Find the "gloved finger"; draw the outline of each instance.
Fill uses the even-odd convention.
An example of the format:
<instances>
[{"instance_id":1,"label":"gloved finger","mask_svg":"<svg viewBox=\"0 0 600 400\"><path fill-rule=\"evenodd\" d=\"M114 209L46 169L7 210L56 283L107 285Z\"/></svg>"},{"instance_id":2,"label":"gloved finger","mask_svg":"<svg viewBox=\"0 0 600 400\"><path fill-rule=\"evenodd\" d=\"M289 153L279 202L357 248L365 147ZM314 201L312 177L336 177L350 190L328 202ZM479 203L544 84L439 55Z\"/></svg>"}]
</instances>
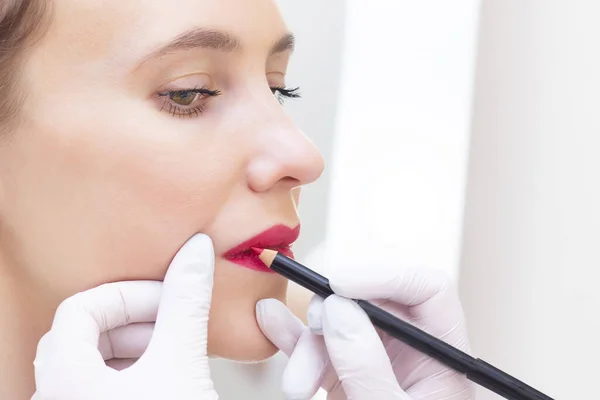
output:
<instances>
[{"instance_id":1,"label":"gloved finger","mask_svg":"<svg viewBox=\"0 0 600 400\"><path fill-rule=\"evenodd\" d=\"M449 399L475 399L475 387L473 383L468 380L465 376L449 369L442 373L428 375L426 378L419 381L410 387L407 392L413 400Z\"/></svg>"},{"instance_id":2,"label":"gloved finger","mask_svg":"<svg viewBox=\"0 0 600 400\"><path fill-rule=\"evenodd\" d=\"M154 330L154 334L146 352L143 357L151 359L157 356L163 363L169 359L181 366L181 362L196 360L200 357L207 357L208 321L212 298L214 271L214 251L212 241L206 234L196 234L185 243L175 256L171 263L164 279L159 307Z\"/></svg>"},{"instance_id":3,"label":"gloved finger","mask_svg":"<svg viewBox=\"0 0 600 400\"><path fill-rule=\"evenodd\" d=\"M318 335L322 335L322 311L324 299L320 296L314 295L311 300L307 312L307 320L308 326L313 333Z\"/></svg>"},{"instance_id":4,"label":"gloved finger","mask_svg":"<svg viewBox=\"0 0 600 400\"><path fill-rule=\"evenodd\" d=\"M348 398L352 399L411 400L401 388L393 371L390 361L383 344L365 312L354 301L334 295L325 300L323 308L323 332L326 345L332 365L335 369L344 391Z\"/></svg>"},{"instance_id":5,"label":"gloved finger","mask_svg":"<svg viewBox=\"0 0 600 400\"><path fill-rule=\"evenodd\" d=\"M160 295L161 286L159 282L139 281L137 282L121 282L106 284L75 295L62 302L56 312L52 328L38 343L36 358L34 362L39 367L48 364L50 359L60 358L62 364L104 366L103 358L98 349L100 333L132 323L140 323L153 321L156 317Z\"/></svg>"},{"instance_id":6,"label":"gloved finger","mask_svg":"<svg viewBox=\"0 0 600 400\"><path fill-rule=\"evenodd\" d=\"M290 358L283 375L282 382L283 391L287 399L307 399L313 397L319 388L328 359L322 337L312 334L294 314L280 301L273 299L265 299L257 302L256 309L257 322L266 337Z\"/></svg>"},{"instance_id":7,"label":"gloved finger","mask_svg":"<svg viewBox=\"0 0 600 400\"><path fill-rule=\"evenodd\" d=\"M336 272L330 277L330 284L334 292L343 297L367 300L382 299L389 299L407 306L416 306L423 303L448 287L449 279L443 274L437 271L418 268L383 267L375 269L360 269L351 274Z\"/></svg>"},{"instance_id":8,"label":"gloved finger","mask_svg":"<svg viewBox=\"0 0 600 400\"><path fill-rule=\"evenodd\" d=\"M343 297L366 300L385 299L407 306L411 319L419 322L419 326L435 336L442 337L453 329L462 336L463 332L455 330L456 323L463 320L462 308L457 294L450 284L450 279L444 274L438 271L420 268L389 268L359 270L352 274L335 274L330 280L330 284L335 293Z\"/></svg>"},{"instance_id":9,"label":"gloved finger","mask_svg":"<svg viewBox=\"0 0 600 400\"><path fill-rule=\"evenodd\" d=\"M256 317L259 327L265 336L278 348L290 358L298 341L306 328L300 319L299 319L282 303L275 299L264 299L257 302L256 307Z\"/></svg>"},{"instance_id":10,"label":"gloved finger","mask_svg":"<svg viewBox=\"0 0 600 400\"><path fill-rule=\"evenodd\" d=\"M349 398L344 391L342 385L337 381L338 383L332 390L327 392L327 400L348 400Z\"/></svg>"},{"instance_id":11,"label":"gloved finger","mask_svg":"<svg viewBox=\"0 0 600 400\"><path fill-rule=\"evenodd\" d=\"M45 349L43 353L38 352L34 361L34 368L36 388L36 394L34 398L47 399L80 399L87 398L90 392L99 393L105 386L106 382L110 382L117 372L106 366L97 347L84 343L71 344L50 332L42 338L40 342Z\"/></svg>"},{"instance_id":12,"label":"gloved finger","mask_svg":"<svg viewBox=\"0 0 600 400\"><path fill-rule=\"evenodd\" d=\"M131 323L153 321L156 317L160 295L160 282L119 282L104 285L75 295L62 302L58 308L50 331L39 340L34 366L37 396L51 398L85 398L90 391L100 391L104 382L118 372L107 368L98 347L100 333Z\"/></svg>"},{"instance_id":13,"label":"gloved finger","mask_svg":"<svg viewBox=\"0 0 600 400\"><path fill-rule=\"evenodd\" d=\"M323 378L329 361L323 337L315 334L306 328L298 341L285 369L282 379L282 389L287 399L312 399L322 384Z\"/></svg>"},{"instance_id":14,"label":"gloved finger","mask_svg":"<svg viewBox=\"0 0 600 400\"><path fill-rule=\"evenodd\" d=\"M111 368L117 371L121 371L130 367L137 362L137 358L112 358L114 359L106 360L106 366Z\"/></svg>"},{"instance_id":15,"label":"gloved finger","mask_svg":"<svg viewBox=\"0 0 600 400\"><path fill-rule=\"evenodd\" d=\"M104 360L132 358L136 359L142 356L151 340L154 328L154 323L136 323L110 330L101 334L99 341L98 348Z\"/></svg>"}]
</instances>

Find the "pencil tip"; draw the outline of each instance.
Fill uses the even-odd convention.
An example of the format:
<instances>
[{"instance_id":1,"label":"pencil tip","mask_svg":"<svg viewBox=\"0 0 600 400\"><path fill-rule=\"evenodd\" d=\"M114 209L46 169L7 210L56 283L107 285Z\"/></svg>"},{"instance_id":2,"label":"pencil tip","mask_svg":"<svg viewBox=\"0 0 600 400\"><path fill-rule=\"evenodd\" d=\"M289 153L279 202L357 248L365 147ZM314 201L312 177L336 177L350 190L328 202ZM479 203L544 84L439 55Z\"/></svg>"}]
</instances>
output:
<instances>
[{"instance_id":1,"label":"pencil tip","mask_svg":"<svg viewBox=\"0 0 600 400\"><path fill-rule=\"evenodd\" d=\"M263 253L264 249L257 248L255 247L251 247L251 248L257 255L261 255Z\"/></svg>"}]
</instances>

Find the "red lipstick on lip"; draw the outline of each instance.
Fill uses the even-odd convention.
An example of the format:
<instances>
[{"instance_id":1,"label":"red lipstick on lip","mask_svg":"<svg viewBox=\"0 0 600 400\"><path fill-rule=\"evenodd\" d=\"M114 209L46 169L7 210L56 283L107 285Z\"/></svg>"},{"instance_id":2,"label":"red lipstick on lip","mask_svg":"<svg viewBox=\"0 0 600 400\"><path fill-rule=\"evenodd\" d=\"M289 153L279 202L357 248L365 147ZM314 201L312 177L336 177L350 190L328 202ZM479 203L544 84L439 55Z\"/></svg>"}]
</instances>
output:
<instances>
[{"instance_id":1,"label":"red lipstick on lip","mask_svg":"<svg viewBox=\"0 0 600 400\"><path fill-rule=\"evenodd\" d=\"M271 249L279 252L288 257L293 258L293 253L290 248L291 244L297 240L300 232L300 224L293 229L284 225L276 225L227 251L222 257L238 265L257 271L274 273L270 268L266 267L264 263L259 259L258 254L251 248L266 249Z\"/></svg>"}]
</instances>

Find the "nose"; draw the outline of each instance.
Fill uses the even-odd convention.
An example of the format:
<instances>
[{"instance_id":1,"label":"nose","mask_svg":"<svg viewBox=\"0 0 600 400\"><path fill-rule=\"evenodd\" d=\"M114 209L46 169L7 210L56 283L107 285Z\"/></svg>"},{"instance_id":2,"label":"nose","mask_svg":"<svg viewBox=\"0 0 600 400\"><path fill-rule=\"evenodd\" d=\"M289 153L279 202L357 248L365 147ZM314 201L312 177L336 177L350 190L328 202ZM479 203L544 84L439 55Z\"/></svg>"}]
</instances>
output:
<instances>
[{"instance_id":1,"label":"nose","mask_svg":"<svg viewBox=\"0 0 600 400\"><path fill-rule=\"evenodd\" d=\"M290 189L311 183L320 177L324 169L324 159L310 139L285 115L276 122L272 120L260 129L259 139L256 143L257 147L257 152L248 165L247 176L248 185L254 192L264 192L276 187Z\"/></svg>"}]
</instances>

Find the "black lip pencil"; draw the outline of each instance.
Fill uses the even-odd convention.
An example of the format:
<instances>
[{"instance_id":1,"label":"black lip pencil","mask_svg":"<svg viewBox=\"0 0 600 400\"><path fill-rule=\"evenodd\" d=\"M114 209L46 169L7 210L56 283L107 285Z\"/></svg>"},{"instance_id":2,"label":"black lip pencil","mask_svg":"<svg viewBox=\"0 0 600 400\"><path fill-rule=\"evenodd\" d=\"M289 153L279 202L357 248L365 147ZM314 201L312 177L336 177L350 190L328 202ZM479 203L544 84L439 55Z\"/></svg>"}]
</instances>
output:
<instances>
[{"instance_id":1,"label":"black lip pencil","mask_svg":"<svg viewBox=\"0 0 600 400\"><path fill-rule=\"evenodd\" d=\"M364 300L354 300L366 313L374 325L404 343L442 363L458 372L463 374L470 380L507 399L514 400L553 400L552 398L480 359L472 357L437 338L402 320L374 305ZM330 287L328 279L297 262L273 250L253 248L262 262L268 267L286 278L302 286L325 299L334 293Z\"/></svg>"}]
</instances>

